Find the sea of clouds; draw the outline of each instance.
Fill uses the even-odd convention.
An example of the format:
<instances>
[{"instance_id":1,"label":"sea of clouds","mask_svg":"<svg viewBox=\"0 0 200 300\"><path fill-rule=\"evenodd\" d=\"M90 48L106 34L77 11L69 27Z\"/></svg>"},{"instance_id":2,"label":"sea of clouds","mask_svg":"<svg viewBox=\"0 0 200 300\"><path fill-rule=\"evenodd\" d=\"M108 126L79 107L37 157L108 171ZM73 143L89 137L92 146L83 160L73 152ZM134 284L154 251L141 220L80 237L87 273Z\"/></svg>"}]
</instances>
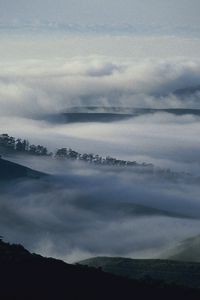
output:
<instances>
[{"instance_id":1,"label":"sea of clouds","mask_svg":"<svg viewBox=\"0 0 200 300\"><path fill-rule=\"evenodd\" d=\"M97 167L90 167L84 164L59 161L54 161L39 159L38 164L47 170L47 164L54 175L38 180L23 180L0 185L1 196L0 200L1 215L0 220L1 232L6 240L24 244L29 250L37 252L47 256L52 256L64 259L71 262L90 257L102 255L121 256L140 258L157 258L163 256L167 250L173 249L178 243L187 238L199 234L199 186L197 181L188 183L184 180L176 180L146 173L142 170L138 173L133 170L119 170L115 168Z\"/></svg>"},{"instance_id":2,"label":"sea of clouds","mask_svg":"<svg viewBox=\"0 0 200 300\"><path fill-rule=\"evenodd\" d=\"M175 55L170 58L156 57L157 50L153 51L151 47L158 40L148 38L143 47L149 46L154 55L150 57L144 55L139 59L133 55L134 49L138 53L142 46L136 47L138 40L134 42L129 50L133 56L121 56L123 51L119 49L120 55L112 57L112 42L108 42L110 37L104 37L105 47L109 48L109 55L93 55L85 49L85 57L72 56L73 47L84 45L80 40L68 39L70 56L53 58L55 47L59 46L63 53L67 53L66 43L64 40L51 50L49 42L42 46L27 40L21 40L17 48L11 50L19 59L11 59L6 50L10 46L16 45L16 40L4 42L4 52L0 52L6 60L0 64L0 131L10 135L27 139L32 143L47 146L51 152L61 147L70 147L81 153L87 152L124 159L152 163L159 168L169 168L174 171L191 173L184 180L178 175L176 180L143 171L111 169L59 161L51 158L42 159L25 156L7 156L8 159L50 174L50 177L32 181L24 180L5 184L1 183L0 190L0 221L1 233L7 240L24 244L28 249L47 255L51 255L73 261L92 256L103 255L142 257L158 257L184 239L199 234L199 182L200 162L199 158L200 148L200 116L189 114L177 116L166 112L160 112L143 115L117 122L105 123L65 123L56 122L60 114L75 106L98 106L102 112L102 107L143 108L171 108L200 109L200 91L185 96L174 91L181 89L200 85L200 60L190 55ZM116 54L116 46L123 41L116 36L113 40L113 50ZM40 53L41 46L47 57L35 57L32 53ZM91 44L92 50L97 49L103 40L99 36L96 48ZM183 46L188 40L183 43L174 39L173 44L178 42ZM174 52L171 45L170 53ZM22 59L23 53L26 59Z\"/></svg>"},{"instance_id":3,"label":"sea of clouds","mask_svg":"<svg viewBox=\"0 0 200 300\"><path fill-rule=\"evenodd\" d=\"M193 86L198 86L200 81L200 62L197 60L174 60L170 61L166 60L147 60L143 62L133 62L121 63L105 61L99 58L89 58L87 59L72 59L56 63L34 62L30 62L14 64L2 64L0 76L0 95L1 115L7 115L27 117L38 117L42 114L61 112L72 106L85 106L89 105L96 106L121 106L137 108L200 108L199 99L199 93L192 94L187 97L183 97L173 93L177 90Z\"/></svg>"},{"instance_id":4,"label":"sea of clouds","mask_svg":"<svg viewBox=\"0 0 200 300\"><path fill-rule=\"evenodd\" d=\"M46 145L53 151L59 147L71 147L80 152L88 152L97 153L104 156L110 155L124 159L152 162L158 165L173 168L177 170L197 173L199 169L199 116L189 114L176 116L168 113L160 112L152 114L138 116L131 119L112 123L84 123L64 124L56 121L62 113L75 106L99 106L102 113L103 107L140 108L181 108L200 109L200 91L185 95L174 92L180 89L199 85L200 79L200 62L196 60L178 60L166 61L160 60L156 61L148 60L144 62L114 63L89 58L87 59L72 59L61 63L29 62L6 64L2 65L0 79L0 125L1 131L19 137L30 139L31 143L38 143ZM55 122L51 121L55 116Z\"/></svg>"}]
</instances>

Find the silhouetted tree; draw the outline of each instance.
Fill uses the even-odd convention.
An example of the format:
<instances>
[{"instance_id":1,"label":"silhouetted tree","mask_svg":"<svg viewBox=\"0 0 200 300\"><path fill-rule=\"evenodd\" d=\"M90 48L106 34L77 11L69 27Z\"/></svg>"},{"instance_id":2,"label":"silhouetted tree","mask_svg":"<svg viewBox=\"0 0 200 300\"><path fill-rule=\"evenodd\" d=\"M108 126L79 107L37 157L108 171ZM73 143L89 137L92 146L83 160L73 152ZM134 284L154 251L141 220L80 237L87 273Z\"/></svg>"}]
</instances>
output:
<instances>
[{"instance_id":1,"label":"silhouetted tree","mask_svg":"<svg viewBox=\"0 0 200 300\"><path fill-rule=\"evenodd\" d=\"M62 149L58 149L56 152L55 156L59 158L66 158L67 156L67 149L65 148L60 148Z\"/></svg>"},{"instance_id":2,"label":"silhouetted tree","mask_svg":"<svg viewBox=\"0 0 200 300\"><path fill-rule=\"evenodd\" d=\"M13 137L11 137L7 134L3 134L1 135L0 136L0 146L2 146L6 148L14 150L15 146L15 138Z\"/></svg>"},{"instance_id":3,"label":"silhouetted tree","mask_svg":"<svg viewBox=\"0 0 200 300\"><path fill-rule=\"evenodd\" d=\"M16 151L22 152L26 151L26 141L24 140L22 141L19 137L16 141Z\"/></svg>"},{"instance_id":4,"label":"silhouetted tree","mask_svg":"<svg viewBox=\"0 0 200 300\"><path fill-rule=\"evenodd\" d=\"M30 145L29 148L29 152L34 155L36 154L37 147L34 145Z\"/></svg>"}]
</instances>

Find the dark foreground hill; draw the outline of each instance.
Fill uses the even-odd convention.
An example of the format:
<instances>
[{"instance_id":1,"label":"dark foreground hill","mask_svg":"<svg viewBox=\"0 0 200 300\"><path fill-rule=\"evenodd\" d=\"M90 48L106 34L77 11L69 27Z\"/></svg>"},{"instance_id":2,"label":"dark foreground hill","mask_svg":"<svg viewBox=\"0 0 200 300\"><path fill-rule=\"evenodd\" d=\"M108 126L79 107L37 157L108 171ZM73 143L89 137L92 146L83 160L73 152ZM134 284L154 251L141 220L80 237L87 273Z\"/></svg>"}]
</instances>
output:
<instances>
[{"instance_id":1,"label":"dark foreground hill","mask_svg":"<svg viewBox=\"0 0 200 300\"><path fill-rule=\"evenodd\" d=\"M179 299L199 299L200 295L200 291L172 285L166 285L148 280L138 281L129 279L103 272L101 269L96 269L78 265L70 265L58 260L43 257L35 254L31 254L20 245L11 245L0 241L0 293L1 299L13 299L17 300L28 299L40 299L44 300L59 299L85 299L89 300L102 299L168 299L171 297Z\"/></svg>"},{"instance_id":2,"label":"dark foreground hill","mask_svg":"<svg viewBox=\"0 0 200 300\"><path fill-rule=\"evenodd\" d=\"M168 284L172 282L177 284L196 288L200 288L200 263L184 262L173 261L169 260L149 259L141 260L143 259L116 258L118 257L97 257L86 260L80 262L80 264L98 268L101 267L103 271L111 273L116 275L125 276L129 278L140 280L146 278L150 278L154 280L161 280Z\"/></svg>"},{"instance_id":3,"label":"dark foreground hill","mask_svg":"<svg viewBox=\"0 0 200 300\"><path fill-rule=\"evenodd\" d=\"M21 178L39 178L42 176L44 176L44 174L21 165L5 160L0 157L0 180L9 180Z\"/></svg>"}]
</instances>

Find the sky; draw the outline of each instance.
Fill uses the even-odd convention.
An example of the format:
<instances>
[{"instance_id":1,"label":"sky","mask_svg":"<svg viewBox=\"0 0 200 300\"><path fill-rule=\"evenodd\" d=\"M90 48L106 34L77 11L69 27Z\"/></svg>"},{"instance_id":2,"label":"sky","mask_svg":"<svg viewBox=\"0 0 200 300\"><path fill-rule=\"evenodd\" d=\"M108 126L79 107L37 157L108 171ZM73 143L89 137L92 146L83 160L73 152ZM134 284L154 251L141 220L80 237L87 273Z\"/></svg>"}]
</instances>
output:
<instances>
[{"instance_id":1,"label":"sky","mask_svg":"<svg viewBox=\"0 0 200 300\"><path fill-rule=\"evenodd\" d=\"M141 1L137 0L85 0L59 0L55 1L51 0L16 0L0 0L0 19L8 22L14 20L29 20L52 21L68 23L79 23L83 25L92 23L99 24L116 24L127 23L131 25L142 24L161 26L199 26L200 24L199 14L200 4L198 0L171 0L167 1L161 0L145 0Z\"/></svg>"}]
</instances>

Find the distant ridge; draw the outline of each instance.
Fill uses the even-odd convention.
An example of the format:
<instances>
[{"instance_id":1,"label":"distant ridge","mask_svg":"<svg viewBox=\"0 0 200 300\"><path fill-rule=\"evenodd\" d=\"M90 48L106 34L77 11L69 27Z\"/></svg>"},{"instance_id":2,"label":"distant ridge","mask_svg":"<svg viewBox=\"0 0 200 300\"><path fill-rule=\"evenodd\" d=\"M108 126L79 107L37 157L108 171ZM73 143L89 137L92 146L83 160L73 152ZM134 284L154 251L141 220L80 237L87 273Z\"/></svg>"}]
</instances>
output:
<instances>
[{"instance_id":1,"label":"distant ridge","mask_svg":"<svg viewBox=\"0 0 200 300\"><path fill-rule=\"evenodd\" d=\"M73 106L75 107L70 107L62 114L79 113L95 113L104 114L102 113L115 114L129 116L133 116L141 114L154 113L161 112L165 112L179 115L180 114L196 114L200 115L200 109L190 108L143 108L135 107L113 106ZM178 94L178 89L177 91L173 92Z\"/></svg>"},{"instance_id":2,"label":"distant ridge","mask_svg":"<svg viewBox=\"0 0 200 300\"><path fill-rule=\"evenodd\" d=\"M148 108L142 108L120 107L110 107L86 106L84 107L69 107L66 111L44 117L50 122L57 123L83 123L92 122L107 123L120 121L127 120L131 118L138 117L144 115L160 113L167 113L179 116L189 115L200 116L200 109L184 108L166 108L162 109Z\"/></svg>"}]
</instances>

